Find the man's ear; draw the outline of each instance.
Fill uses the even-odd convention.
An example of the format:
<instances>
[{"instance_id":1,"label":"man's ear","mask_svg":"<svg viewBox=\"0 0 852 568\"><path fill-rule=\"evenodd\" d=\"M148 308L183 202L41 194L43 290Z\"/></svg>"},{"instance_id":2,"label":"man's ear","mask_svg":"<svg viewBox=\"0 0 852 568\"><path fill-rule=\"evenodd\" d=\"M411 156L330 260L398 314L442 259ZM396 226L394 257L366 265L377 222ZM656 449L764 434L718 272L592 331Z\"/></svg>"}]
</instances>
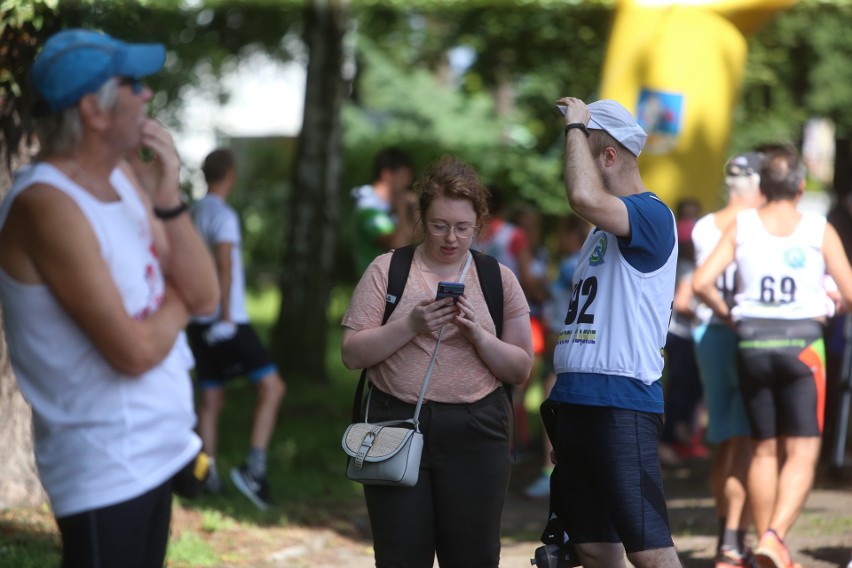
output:
<instances>
[{"instance_id":1,"label":"man's ear","mask_svg":"<svg viewBox=\"0 0 852 568\"><path fill-rule=\"evenodd\" d=\"M108 113L102 110L98 103L97 95L93 93L83 96L78 104L78 110L80 118L82 124L92 129L99 130L105 126Z\"/></svg>"},{"instance_id":2,"label":"man's ear","mask_svg":"<svg viewBox=\"0 0 852 568\"><path fill-rule=\"evenodd\" d=\"M615 147L610 146L606 146L603 151L604 163L607 167L612 166L615 162L618 156L618 152Z\"/></svg>"}]
</instances>

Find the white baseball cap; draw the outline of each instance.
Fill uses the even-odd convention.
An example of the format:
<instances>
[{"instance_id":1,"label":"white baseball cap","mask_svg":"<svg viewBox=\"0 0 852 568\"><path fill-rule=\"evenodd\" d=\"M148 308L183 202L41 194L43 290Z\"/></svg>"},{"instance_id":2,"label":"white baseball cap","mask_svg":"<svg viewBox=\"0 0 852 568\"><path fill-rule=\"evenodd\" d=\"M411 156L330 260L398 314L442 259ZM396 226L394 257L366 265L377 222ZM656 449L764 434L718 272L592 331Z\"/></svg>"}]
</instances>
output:
<instances>
[{"instance_id":1,"label":"white baseball cap","mask_svg":"<svg viewBox=\"0 0 852 568\"><path fill-rule=\"evenodd\" d=\"M639 125L631 113L617 101L609 99L604 99L592 103L588 105L591 117L587 127L591 129L603 130L612 136L635 156L639 156L647 138L647 134Z\"/></svg>"}]
</instances>

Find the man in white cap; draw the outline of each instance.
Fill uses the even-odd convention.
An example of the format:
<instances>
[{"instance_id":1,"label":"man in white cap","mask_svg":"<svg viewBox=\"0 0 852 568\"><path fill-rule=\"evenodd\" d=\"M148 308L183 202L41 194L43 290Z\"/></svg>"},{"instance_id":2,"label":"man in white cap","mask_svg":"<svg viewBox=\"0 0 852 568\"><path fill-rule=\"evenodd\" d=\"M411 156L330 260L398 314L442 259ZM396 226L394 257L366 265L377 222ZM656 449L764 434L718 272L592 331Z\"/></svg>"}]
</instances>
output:
<instances>
[{"instance_id":1,"label":"man in white cap","mask_svg":"<svg viewBox=\"0 0 852 568\"><path fill-rule=\"evenodd\" d=\"M160 70L166 57L163 45L129 44L97 32L73 28L50 37L33 64L31 79L42 106L37 128L42 153L34 164L20 170L0 209L0 292L10 356L21 391L32 405L36 462L63 540L63 566L163 567L169 532L172 490L181 486L182 473L203 473L203 460L196 464L202 442L193 431L195 419L189 370L193 361L182 332L190 314L210 313L219 302L214 266L180 199L178 177L180 164L171 136L161 124L145 115L152 93L140 79ZM139 155L145 147L153 157L144 161Z\"/></svg>"},{"instance_id":2,"label":"man in white cap","mask_svg":"<svg viewBox=\"0 0 852 568\"><path fill-rule=\"evenodd\" d=\"M675 218L667 206L644 187L636 162L647 136L624 106L610 99L587 104L573 97L558 100L564 110L565 154L564 176L568 200L574 212L595 226L584 243L574 277L574 291L554 355L557 382L549 397L557 409L553 508L564 524L585 568L623 566L624 553L635 566L664 568L680 566L669 528L657 442L663 425L663 391L659 380L664 366L663 355L674 292L677 251Z\"/></svg>"}]
</instances>

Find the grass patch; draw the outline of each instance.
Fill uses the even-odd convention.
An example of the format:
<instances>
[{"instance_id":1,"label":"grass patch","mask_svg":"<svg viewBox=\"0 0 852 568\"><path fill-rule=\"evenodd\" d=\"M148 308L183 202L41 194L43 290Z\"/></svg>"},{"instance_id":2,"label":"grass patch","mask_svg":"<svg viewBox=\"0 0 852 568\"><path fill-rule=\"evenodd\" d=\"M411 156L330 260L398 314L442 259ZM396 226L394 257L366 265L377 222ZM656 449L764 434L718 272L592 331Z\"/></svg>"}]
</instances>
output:
<instances>
[{"instance_id":1,"label":"grass patch","mask_svg":"<svg viewBox=\"0 0 852 568\"><path fill-rule=\"evenodd\" d=\"M229 530L233 529L236 525L234 520L224 515L219 510L202 510L201 530L207 533L211 533Z\"/></svg>"},{"instance_id":2,"label":"grass patch","mask_svg":"<svg viewBox=\"0 0 852 568\"><path fill-rule=\"evenodd\" d=\"M169 544L167 563L169 567L180 568L210 567L220 565L219 557L201 537L193 533L185 533L177 538L172 538Z\"/></svg>"},{"instance_id":3,"label":"grass patch","mask_svg":"<svg viewBox=\"0 0 852 568\"><path fill-rule=\"evenodd\" d=\"M18 509L3 511L0 517L0 566L6 566L20 568L42 568L46 566L58 566L60 562L60 541L56 526L47 508L44 507L38 510Z\"/></svg>"},{"instance_id":4,"label":"grass patch","mask_svg":"<svg viewBox=\"0 0 852 568\"><path fill-rule=\"evenodd\" d=\"M335 288L330 304L328 350L327 358L332 379L328 385L318 385L307 378L284 375L288 390L269 449L268 479L277 507L270 511L260 511L230 484L229 469L244 463L247 454L256 389L245 379L239 377L226 385L226 404L220 419L217 465L225 483L225 492L219 496L202 495L194 500L176 499L173 535L169 545L168 566L179 568L191 566L215 566L234 561L236 540L264 541L269 529L280 530L293 525L325 526L334 525L350 505L362 502L361 488L344 477L345 461L340 446L340 438L350 418L351 402L358 374L343 368L339 355L340 321L352 290ZM49 508L38 510L0 511L0 566L31 567L57 566L60 561L60 539ZM274 287L250 293L247 303L248 314L262 339L267 340L279 312L279 293ZM251 555L250 548L240 552L245 559Z\"/></svg>"}]
</instances>

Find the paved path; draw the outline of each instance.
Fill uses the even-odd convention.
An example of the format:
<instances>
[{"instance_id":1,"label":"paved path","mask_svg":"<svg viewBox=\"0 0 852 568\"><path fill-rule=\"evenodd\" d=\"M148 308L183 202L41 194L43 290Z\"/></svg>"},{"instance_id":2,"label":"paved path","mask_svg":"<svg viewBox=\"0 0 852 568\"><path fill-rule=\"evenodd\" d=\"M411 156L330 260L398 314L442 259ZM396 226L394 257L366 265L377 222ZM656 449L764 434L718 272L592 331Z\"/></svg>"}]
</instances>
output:
<instances>
[{"instance_id":1,"label":"paved path","mask_svg":"<svg viewBox=\"0 0 852 568\"><path fill-rule=\"evenodd\" d=\"M845 479L838 481L822 479L812 494L788 541L795 558L805 568L846 568L852 549L852 475L846 475ZM715 522L706 481L709 467L705 461L691 467L666 471L666 490L676 546L685 568L713 568ZM267 566L295 568L368 568L374 566L365 511L360 509L352 512L349 521L361 536L357 538L347 537L330 530L306 530L299 543L278 551L269 557ZM515 471L504 515L504 541L501 564L502 568L517 568L528 567L546 516L546 503L526 500L521 495L521 489L534 473L529 466L518 466Z\"/></svg>"}]
</instances>

